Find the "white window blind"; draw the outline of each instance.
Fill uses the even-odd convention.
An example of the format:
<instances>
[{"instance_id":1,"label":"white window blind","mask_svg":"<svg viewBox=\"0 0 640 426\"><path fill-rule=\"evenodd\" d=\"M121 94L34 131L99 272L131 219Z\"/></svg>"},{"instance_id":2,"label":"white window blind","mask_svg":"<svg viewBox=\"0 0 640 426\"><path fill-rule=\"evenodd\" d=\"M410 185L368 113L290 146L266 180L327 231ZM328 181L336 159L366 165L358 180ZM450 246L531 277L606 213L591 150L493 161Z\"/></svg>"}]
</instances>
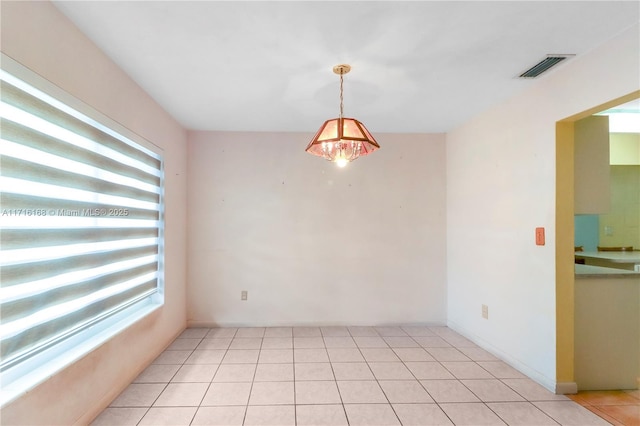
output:
<instances>
[{"instance_id":1,"label":"white window blind","mask_svg":"<svg viewBox=\"0 0 640 426\"><path fill-rule=\"evenodd\" d=\"M161 154L119 132L51 95L3 69L1 73L0 206L0 370L6 380L6 373L60 345L80 334L104 329L99 324L125 311L162 302L163 269L163 163Z\"/></svg>"}]
</instances>

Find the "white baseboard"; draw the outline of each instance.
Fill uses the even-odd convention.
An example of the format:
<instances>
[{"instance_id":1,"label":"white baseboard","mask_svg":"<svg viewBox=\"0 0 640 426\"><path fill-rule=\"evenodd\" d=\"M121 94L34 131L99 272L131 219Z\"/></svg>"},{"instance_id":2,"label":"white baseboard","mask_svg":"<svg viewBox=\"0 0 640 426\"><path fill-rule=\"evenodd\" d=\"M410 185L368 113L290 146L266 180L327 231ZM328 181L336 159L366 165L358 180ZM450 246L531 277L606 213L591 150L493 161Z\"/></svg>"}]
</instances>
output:
<instances>
[{"instance_id":1,"label":"white baseboard","mask_svg":"<svg viewBox=\"0 0 640 426\"><path fill-rule=\"evenodd\" d=\"M430 327L447 326L442 322L412 323L403 322L399 323L392 323L394 322L384 323L356 322L320 322L316 321L308 322L261 322L257 323L251 322L220 322L201 320L187 320L187 328L205 328L228 327L324 327L339 326L343 327L354 326L371 326L375 327L396 326L423 326Z\"/></svg>"}]
</instances>

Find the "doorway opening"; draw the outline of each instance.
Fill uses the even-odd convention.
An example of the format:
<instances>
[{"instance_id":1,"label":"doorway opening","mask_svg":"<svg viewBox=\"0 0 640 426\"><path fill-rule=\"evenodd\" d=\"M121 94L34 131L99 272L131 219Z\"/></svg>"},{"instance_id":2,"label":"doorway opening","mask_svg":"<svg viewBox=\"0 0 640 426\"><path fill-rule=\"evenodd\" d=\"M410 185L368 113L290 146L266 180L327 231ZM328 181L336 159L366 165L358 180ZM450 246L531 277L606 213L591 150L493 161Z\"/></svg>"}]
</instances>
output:
<instances>
[{"instance_id":1,"label":"doorway opening","mask_svg":"<svg viewBox=\"0 0 640 426\"><path fill-rule=\"evenodd\" d=\"M556 127L556 257L556 388L557 394L569 394L577 392L577 385L575 381L575 342L574 338L575 296L575 261L574 190L575 180L574 175L575 123L579 120L631 101L640 98L640 91L636 91L627 95L589 109L557 122Z\"/></svg>"}]
</instances>

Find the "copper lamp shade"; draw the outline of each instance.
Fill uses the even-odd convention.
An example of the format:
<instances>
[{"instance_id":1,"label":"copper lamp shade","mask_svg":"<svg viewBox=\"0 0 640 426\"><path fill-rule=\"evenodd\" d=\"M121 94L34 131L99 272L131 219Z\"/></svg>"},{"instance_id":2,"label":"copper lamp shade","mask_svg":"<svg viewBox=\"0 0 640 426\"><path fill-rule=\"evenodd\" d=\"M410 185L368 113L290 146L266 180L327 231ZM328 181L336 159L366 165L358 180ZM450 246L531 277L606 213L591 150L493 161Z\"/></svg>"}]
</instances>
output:
<instances>
[{"instance_id":1,"label":"copper lamp shade","mask_svg":"<svg viewBox=\"0 0 640 426\"><path fill-rule=\"evenodd\" d=\"M307 147L306 152L322 157L339 165L343 165L380 148L380 147L373 137L361 122L352 118L334 118L325 122L321 127Z\"/></svg>"},{"instance_id":2,"label":"copper lamp shade","mask_svg":"<svg viewBox=\"0 0 640 426\"><path fill-rule=\"evenodd\" d=\"M333 68L335 73L340 75L340 117L328 120L324 123L306 148L306 152L326 159L337 164L338 166L343 167L348 163L362 156L367 155L380 148L377 142L363 124L359 121L353 118L343 118L343 75L350 71L350 65L338 65Z\"/></svg>"}]
</instances>

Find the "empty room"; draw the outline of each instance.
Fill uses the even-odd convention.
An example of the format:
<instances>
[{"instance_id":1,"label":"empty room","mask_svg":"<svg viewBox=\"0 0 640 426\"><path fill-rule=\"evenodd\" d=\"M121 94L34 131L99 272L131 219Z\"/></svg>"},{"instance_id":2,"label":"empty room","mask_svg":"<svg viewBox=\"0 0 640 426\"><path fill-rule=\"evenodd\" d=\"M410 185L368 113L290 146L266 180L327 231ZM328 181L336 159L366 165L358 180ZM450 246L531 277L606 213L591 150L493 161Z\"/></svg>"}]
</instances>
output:
<instances>
[{"instance_id":1,"label":"empty room","mask_svg":"<svg viewBox=\"0 0 640 426\"><path fill-rule=\"evenodd\" d=\"M14 425L640 425L640 5L636 1L1 1L0 275L0 424Z\"/></svg>"}]
</instances>

